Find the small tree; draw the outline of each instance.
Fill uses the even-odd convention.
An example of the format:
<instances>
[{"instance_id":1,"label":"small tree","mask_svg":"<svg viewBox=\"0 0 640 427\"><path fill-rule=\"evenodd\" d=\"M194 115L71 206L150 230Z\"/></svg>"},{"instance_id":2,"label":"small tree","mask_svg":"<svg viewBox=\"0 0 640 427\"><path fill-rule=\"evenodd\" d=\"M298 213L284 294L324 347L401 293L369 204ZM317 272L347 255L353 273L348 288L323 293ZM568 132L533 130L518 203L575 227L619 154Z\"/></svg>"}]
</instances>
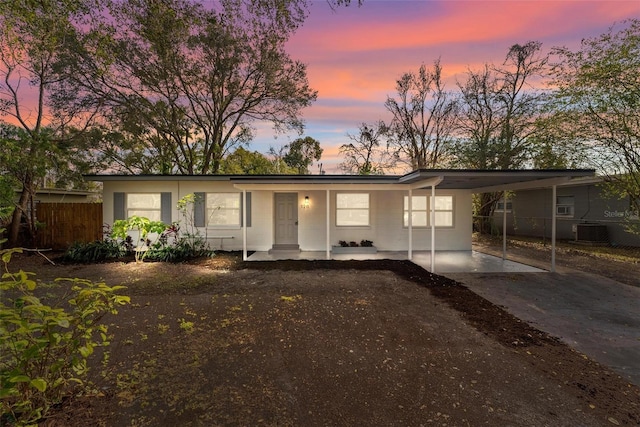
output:
<instances>
[{"instance_id":1,"label":"small tree","mask_svg":"<svg viewBox=\"0 0 640 427\"><path fill-rule=\"evenodd\" d=\"M207 234L203 236L195 225L195 218L194 211L196 203L205 202L193 193L190 193L181 198L177 204L177 208L181 215L185 225L183 228L184 232L180 232L175 245L185 248L186 255L194 257L201 256L211 256L215 253L210 247L207 241Z\"/></svg>"},{"instance_id":2,"label":"small tree","mask_svg":"<svg viewBox=\"0 0 640 427\"><path fill-rule=\"evenodd\" d=\"M138 216L133 216L125 220L116 220L113 225L112 233L111 237L125 240L133 238L137 239L132 248L134 252L136 262L143 262L150 249L156 245L160 240L163 234L170 226L160 221L152 221L147 218ZM134 236L130 235L132 231Z\"/></svg>"}]
</instances>

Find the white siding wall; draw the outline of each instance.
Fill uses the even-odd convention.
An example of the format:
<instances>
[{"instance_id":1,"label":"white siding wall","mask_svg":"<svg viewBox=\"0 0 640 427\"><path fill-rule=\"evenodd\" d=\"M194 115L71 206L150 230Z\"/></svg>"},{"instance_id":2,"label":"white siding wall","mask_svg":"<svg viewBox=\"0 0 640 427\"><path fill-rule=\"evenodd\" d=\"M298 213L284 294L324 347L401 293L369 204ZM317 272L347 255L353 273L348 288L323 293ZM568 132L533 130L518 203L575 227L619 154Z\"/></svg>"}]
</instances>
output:
<instances>
[{"instance_id":1,"label":"white siding wall","mask_svg":"<svg viewBox=\"0 0 640 427\"><path fill-rule=\"evenodd\" d=\"M303 203L305 196L309 196L310 203L310 207L306 209L299 208L299 224L298 231L299 243L302 250L324 251L326 247L326 190L321 191L301 191L298 193L299 205Z\"/></svg>"},{"instance_id":2,"label":"white siding wall","mask_svg":"<svg viewBox=\"0 0 640 427\"><path fill-rule=\"evenodd\" d=\"M359 242L364 239L373 241L375 246L380 250L404 251L408 249L408 229L403 224L403 210L404 196L408 195L408 191L372 191L370 200L371 208L371 222L370 227L336 227L334 206L335 202L335 192L332 192L332 216L331 245L337 245L339 240ZM472 211L471 194L463 191L442 191L436 190L436 195L453 195L454 209L454 228L444 228L436 227L436 250L471 250L472 224ZM431 228L417 228L413 227L413 250L429 250L431 243ZM423 195L430 196L430 190L413 191L413 195Z\"/></svg>"},{"instance_id":3,"label":"white siding wall","mask_svg":"<svg viewBox=\"0 0 640 427\"><path fill-rule=\"evenodd\" d=\"M405 251L408 247L408 229L403 226L403 197L409 193L403 190L385 191L367 191L370 195L370 225L366 227L336 227L335 208L336 195L339 191L331 190L330 195L330 245L337 245L339 240L353 241L372 240L379 250ZM172 192L172 221L179 221L184 225L184 219L180 217L176 204L179 199L188 194L198 192L239 192L232 183L212 181L184 181L180 182L160 181L138 181L134 182L108 181L104 183L104 221L108 224L113 224L113 192ZM302 205L305 196L309 196L310 206L307 210L299 207L298 212L299 221L298 232L299 245L302 250L324 251L326 246L326 190L296 191L298 195L298 206ZM436 250L471 250L472 210L471 194L465 191L446 191L436 190L436 195L452 195L454 202L454 228L436 228ZM248 250L266 251L272 247L274 233L273 216L274 192L269 190L262 191L252 190L251 212L252 214L251 225L247 230ZM234 236L231 240L225 239L223 245L225 250L242 250L242 227L215 229L217 228L199 228L201 234L206 235L214 248L220 247L220 240L212 237L219 236ZM413 250L429 250L431 242L431 228L413 228ZM413 191L414 195L430 195L430 190Z\"/></svg>"}]
</instances>

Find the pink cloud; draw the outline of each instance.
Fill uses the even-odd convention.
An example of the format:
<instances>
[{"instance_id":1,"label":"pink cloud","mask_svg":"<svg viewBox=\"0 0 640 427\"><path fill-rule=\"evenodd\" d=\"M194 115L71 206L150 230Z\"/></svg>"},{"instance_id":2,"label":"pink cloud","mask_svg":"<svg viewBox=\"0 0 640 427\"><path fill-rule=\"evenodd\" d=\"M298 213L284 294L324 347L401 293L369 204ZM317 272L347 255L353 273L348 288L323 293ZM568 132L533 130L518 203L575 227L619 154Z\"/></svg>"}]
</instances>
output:
<instances>
[{"instance_id":1,"label":"pink cloud","mask_svg":"<svg viewBox=\"0 0 640 427\"><path fill-rule=\"evenodd\" d=\"M453 90L469 68L477 69L484 63L502 63L510 46L532 40L542 41L545 53L555 46L566 46L573 49L579 48L582 39L602 35L616 22L640 16L640 2L622 1L366 1L362 7L340 8L334 14L322 0L314 3L309 19L288 44L288 50L293 57L308 64L308 75L311 86L319 91L318 102L303 112L308 124L305 133L320 140L325 148L323 159L328 167L340 163L337 147L347 141L346 132L356 133L358 124L386 118L384 103L388 95L395 96L395 82L403 72L415 72L422 63L429 65L440 57L446 86Z\"/></svg>"}]
</instances>

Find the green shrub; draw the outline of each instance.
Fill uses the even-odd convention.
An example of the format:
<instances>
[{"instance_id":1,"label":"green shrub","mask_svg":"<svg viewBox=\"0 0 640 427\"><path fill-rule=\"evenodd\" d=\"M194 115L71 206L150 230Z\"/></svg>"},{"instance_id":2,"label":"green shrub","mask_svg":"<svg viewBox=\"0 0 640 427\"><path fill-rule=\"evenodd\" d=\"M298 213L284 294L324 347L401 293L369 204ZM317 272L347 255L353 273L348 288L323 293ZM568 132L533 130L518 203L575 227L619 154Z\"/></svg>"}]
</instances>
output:
<instances>
[{"instance_id":1,"label":"green shrub","mask_svg":"<svg viewBox=\"0 0 640 427\"><path fill-rule=\"evenodd\" d=\"M146 255L146 259L155 261L170 262L179 262L200 257L210 257L214 256L215 252L211 250L205 239L201 237L187 236L177 239L171 244L157 245L151 248Z\"/></svg>"},{"instance_id":2,"label":"green shrub","mask_svg":"<svg viewBox=\"0 0 640 427\"><path fill-rule=\"evenodd\" d=\"M5 272L0 280L0 292L4 295L0 302L0 402L2 411L0 424L32 425L45 416L50 408L84 384L83 380L87 372L87 361L96 347L108 345L107 326L99 321L106 313L117 313L117 307L129 302L129 297L116 294L123 286L108 287L105 283L95 283L90 280L62 278L55 280L62 286L68 286L69 292L60 301L66 300L66 304L47 305L41 302L34 292L37 286L33 273L21 271L10 273L8 266L12 255L20 249L0 250L1 258Z\"/></svg>"},{"instance_id":3,"label":"green shrub","mask_svg":"<svg viewBox=\"0 0 640 427\"><path fill-rule=\"evenodd\" d=\"M64 262L83 263L93 263L122 257L128 254L125 246L110 238L105 238L105 240L99 240L89 243L74 243L65 253L62 258Z\"/></svg>"}]
</instances>

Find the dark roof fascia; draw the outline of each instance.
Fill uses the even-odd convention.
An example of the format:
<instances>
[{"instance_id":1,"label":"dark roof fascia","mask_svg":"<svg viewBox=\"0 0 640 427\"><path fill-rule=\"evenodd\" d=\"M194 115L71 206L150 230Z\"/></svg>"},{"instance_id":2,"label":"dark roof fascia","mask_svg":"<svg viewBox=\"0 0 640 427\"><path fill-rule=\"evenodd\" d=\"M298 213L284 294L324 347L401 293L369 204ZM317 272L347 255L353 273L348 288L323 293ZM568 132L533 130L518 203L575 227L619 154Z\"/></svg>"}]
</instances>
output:
<instances>
[{"instance_id":1,"label":"dark roof fascia","mask_svg":"<svg viewBox=\"0 0 640 427\"><path fill-rule=\"evenodd\" d=\"M449 177L475 177L498 176L521 177L535 177L538 179L543 179L549 177L574 177L593 176L595 173L595 169L528 169L506 170L470 169L420 169L409 173L399 178L399 182L404 183L410 183L422 179L440 176Z\"/></svg>"},{"instance_id":2,"label":"dark roof fascia","mask_svg":"<svg viewBox=\"0 0 640 427\"><path fill-rule=\"evenodd\" d=\"M83 178L90 181L104 182L109 181L174 181L178 180L183 181L230 181L230 176L224 175L143 175L116 175L98 174L96 175L83 175Z\"/></svg>"},{"instance_id":3,"label":"dark roof fascia","mask_svg":"<svg viewBox=\"0 0 640 427\"><path fill-rule=\"evenodd\" d=\"M357 183L360 184L393 184L398 183L399 176L393 175L243 175L241 176L234 176L229 179L237 183L247 183L258 184L262 183L269 184L296 184L300 183L313 184Z\"/></svg>"},{"instance_id":4,"label":"dark roof fascia","mask_svg":"<svg viewBox=\"0 0 640 427\"><path fill-rule=\"evenodd\" d=\"M595 177L595 169L537 169L503 170L451 169L420 169L401 176L397 175L105 175L84 175L85 179L98 182L119 181L224 181L242 184L345 184L353 183L362 184L414 184L427 179L437 177L443 177L442 187L453 189L465 189L469 190L499 184L496 180L504 176L504 184L508 186L524 182L544 181L557 178L572 179L590 177ZM471 183L474 178L479 179L483 178L492 180L483 185L480 181Z\"/></svg>"},{"instance_id":5,"label":"dark roof fascia","mask_svg":"<svg viewBox=\"0 0 640 427\"><path fill-rule=\"evenodd\" d=\"M391 175L83 175L86 180L102 182L109 181L216 181L228 181L238 183L262 183L266 184L313 183L325 184L330 183L345 183L349 182L366 183L397 183L399 176Z\"/></svg>"},{"instance_id":6,"label":"dark roof fascia","mask_svg":"<svg viewBox=\"0 0 640 427\"><path fill-rule=\"evenodd\" d=\"M98 191L83 190L73 189L69 189L47 188L41 188L36 191L36 195L62 195L83 196L98 195L101 193ZM15 188L14 190L16 193L20 193L24 190Z\"/></svg>"}]
</instances>

